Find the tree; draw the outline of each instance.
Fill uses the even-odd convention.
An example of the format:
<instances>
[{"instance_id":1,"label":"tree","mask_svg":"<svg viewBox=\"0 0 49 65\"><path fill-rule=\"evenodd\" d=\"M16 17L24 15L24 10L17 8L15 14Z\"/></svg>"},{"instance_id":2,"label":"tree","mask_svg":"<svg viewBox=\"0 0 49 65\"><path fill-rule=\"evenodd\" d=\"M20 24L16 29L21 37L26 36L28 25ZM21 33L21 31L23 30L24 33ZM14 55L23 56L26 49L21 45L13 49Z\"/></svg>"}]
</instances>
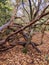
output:
<instances>
[{"instance_id":1,"label":"tree","mask_svg":"<svg viewBox=\"0 0 49 65\"><path fill-rule=\"evenodd\" d=\"M24 2L23 0L22 0L23 12L25 10L28 15L29 13L29 22L25 25L14 23L15 19L20 18L22 21L22 17L16 17L16 5L14 9L15 9L14 12L14 14L11 18L9 22L11 23L9 24L11 24L12 21L13 22L12 25L11 25L8 24L6 27L4 25L4 29L5 28L7 29L5 30L10 29L13 31L8 35L6 35L8 36L4 39L0 41L0 45L1 47L0 51L4 51L8 49L12 48L17 45L12 43L11 45L9 42L9 46L5 46L8 45L5 43L11 41L11 40L15 42L15 38L19 40L17 40L18 43L26 47L27 49L28 44L30 44L39 52L41 51L36 47L42 44L42 42L38 45L37 43L37 45L33 42L31 42L32 36L33 35L32 28L33 30L36 25L40 25L44 24L44 28L42 29L42 33L44 34L45 27L46 23L44 22L41 23L40 20L44 17L49 14L49 11L46 11L49 6L49 3L47 6L46 4L46 8L45 6L41 12L40 8L42 1L40 1L42 0L38 1L38 5L36 6L33 0L33 3L34 7L32 9L32 4L31 0L27 0L29 1L29 12L25 9ZM20 35L22 35L24 37L25 41L26 42L22 42L18 39ZM46 21L48 20L47 18ZM27 32L26 30L27 28ZM42 36L43 38L43 34ZM18 4L18 6L19 6L19 5ZM38 24L38 22L39 22L39 23ZM14 29L14 27L15 27L15 28ZM2 34L2 31L1 32ZM42 41L42 40L41 39L41 41ZM3 49L2 50L2 48L3 48Z\"/></svg>"}]
</instances>

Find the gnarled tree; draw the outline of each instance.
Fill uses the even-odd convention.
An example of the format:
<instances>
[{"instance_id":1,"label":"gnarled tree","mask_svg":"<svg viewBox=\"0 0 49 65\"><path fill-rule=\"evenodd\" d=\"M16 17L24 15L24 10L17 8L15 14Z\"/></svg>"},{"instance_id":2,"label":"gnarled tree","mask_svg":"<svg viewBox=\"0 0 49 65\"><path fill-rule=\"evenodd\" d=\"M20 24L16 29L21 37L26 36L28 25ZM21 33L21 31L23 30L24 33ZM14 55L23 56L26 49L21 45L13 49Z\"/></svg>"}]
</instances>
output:
<instances>
[{"instance_id":1,"label":"gnarled tree","mask_svg":"<svg viewBox=\"0 0 49 65\"><path fill-rule=\"evenodd\" d=\"M42 22L42 23L36 23L39 22L41 19L46 16L49 15L49 11L46 10L48 9L49 6L49 4L45 6L47 6L42 8L42 10L40 10L40 8L42 3L42 0L37 1L38 4L36 5L35 2L33 0L31 1L31 0L28 0L29 3L29 13L25 7L25 4L24 1L22 0L22 6L24 11L25 10L25 12L29 15L29 22L28 23L25 22L24 25L23 24L19 24L14 22L15 21L15 19L18 19L18 18L22 20L23 20L22 17L18 17L16 16L16 11L19 8L19 5L17 6L17 4L15 5L14 12L13 13L15 14L11 16L11 18L8 23L8 22L4 25L0 27L0 33L3 34L5 31L6 30L9 29L9 30L12 30L10 31L10 34L7 35L5 38L2 39L2 40L0 40L0 52L7 50L14 47L14 46L16 46L16 42L19 44L20 44L24 46L27 48L28 44L31 44L37 51L40 52L40 50L36 47L42 44L42 39L41 42L39 45L34 43L34 42L31 42L32 36L33 35L33 31L32 31L36 25L42 25L43 23L44 25L48 25L45 22ZM25 42L22 42L19 40L20 37L19 36L22 35L24 38L25 39ZM44 26L44 28L42 29L42 33L43 33L42 38L43 38L43 35L44 35L45 26ZM13 43L11 44L10 43L9 44L7 42L11 41L12 39ZM47 22L48 18L46 19ZM45 3L43 3L45 5ZM16 9L16 7L18 8ZM13 39L15 39L15 41ZM34 3L32 4L32 3ZM16 40L16 39L18 39ZM15 41L17 41L15 42ZM3 30L4 30L4 31ZM3 32L2 31L3 31Z\"/></svg>"}]
</instances>

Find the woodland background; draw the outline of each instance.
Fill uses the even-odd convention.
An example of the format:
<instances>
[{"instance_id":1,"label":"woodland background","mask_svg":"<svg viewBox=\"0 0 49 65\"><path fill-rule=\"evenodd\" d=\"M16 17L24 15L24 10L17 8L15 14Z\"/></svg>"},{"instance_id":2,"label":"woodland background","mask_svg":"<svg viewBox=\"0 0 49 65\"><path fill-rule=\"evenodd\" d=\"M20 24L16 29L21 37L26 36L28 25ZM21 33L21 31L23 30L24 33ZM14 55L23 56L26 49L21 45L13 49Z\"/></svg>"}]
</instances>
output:
<instances>
[{"instance_id":1,"label":"woodland background","mask_svg":"<svg viewBox=\"0 0 49 65\"><path fill-rule=\"evenodd\" d=\"M49 0L0 0L0 65L49 65Z\"/></svg>"}]
</instances>

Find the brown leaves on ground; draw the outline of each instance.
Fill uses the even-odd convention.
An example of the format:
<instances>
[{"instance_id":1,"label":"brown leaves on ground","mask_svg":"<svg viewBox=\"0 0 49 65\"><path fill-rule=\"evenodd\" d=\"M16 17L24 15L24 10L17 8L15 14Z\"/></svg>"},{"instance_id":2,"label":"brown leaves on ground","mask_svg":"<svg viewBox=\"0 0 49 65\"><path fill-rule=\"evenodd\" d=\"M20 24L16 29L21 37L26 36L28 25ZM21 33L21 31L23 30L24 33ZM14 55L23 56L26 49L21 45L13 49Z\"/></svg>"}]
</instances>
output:
<instances>
[{"instance_id":1,"label":"brown leaves on ground","mask_svg":"<svg viewBox=\"0 0 49 65\"><path fill-rule=\"evenodd\" d=\"M42 53L41 54L37 53L37 52L34 48L33 49L31 45L28 46L28 49L27 54L26 54L22 52L23 47L24 46L18 45L12 49L9 50L3 53L0 53L0 65L49 65L49 32L45 32L44 35L43 40L43 44L37 47L41 50ZM32 41L38 44L41 42L41 35L43 34L39 33L35 33L32 38ZM23 40L23 39L22 38L22 40Z\"/></svg>"}]
</instances>

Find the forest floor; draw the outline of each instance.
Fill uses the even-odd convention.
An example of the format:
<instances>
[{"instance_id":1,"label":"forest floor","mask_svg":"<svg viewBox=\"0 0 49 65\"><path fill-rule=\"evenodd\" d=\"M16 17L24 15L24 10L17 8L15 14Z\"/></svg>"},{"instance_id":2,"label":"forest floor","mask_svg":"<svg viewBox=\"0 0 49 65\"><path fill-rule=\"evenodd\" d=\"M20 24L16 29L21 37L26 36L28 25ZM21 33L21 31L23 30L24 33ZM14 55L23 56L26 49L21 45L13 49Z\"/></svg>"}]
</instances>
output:
<instances>
[{"instance_id":1,"label":"forest floor","mask_svg":"<svg viewBox=\"0 0 49 65\"><path fill-rule=\"evenodd\" d=\"M28 50L26 54L22 52L23 46L19 45L18 45L15 47L3 53L0 53L0 65L49 65L49 32L46 32L46 30L43 38L43 44L37 47L40 49L41 53L42 54L38 53L34 48L33 49L31 45L28 45ZM33 35L32 40L32 41L38 44L41 42L41 36L42 34L38 32L37 32Z\"/></svg>"}]
</instances>

